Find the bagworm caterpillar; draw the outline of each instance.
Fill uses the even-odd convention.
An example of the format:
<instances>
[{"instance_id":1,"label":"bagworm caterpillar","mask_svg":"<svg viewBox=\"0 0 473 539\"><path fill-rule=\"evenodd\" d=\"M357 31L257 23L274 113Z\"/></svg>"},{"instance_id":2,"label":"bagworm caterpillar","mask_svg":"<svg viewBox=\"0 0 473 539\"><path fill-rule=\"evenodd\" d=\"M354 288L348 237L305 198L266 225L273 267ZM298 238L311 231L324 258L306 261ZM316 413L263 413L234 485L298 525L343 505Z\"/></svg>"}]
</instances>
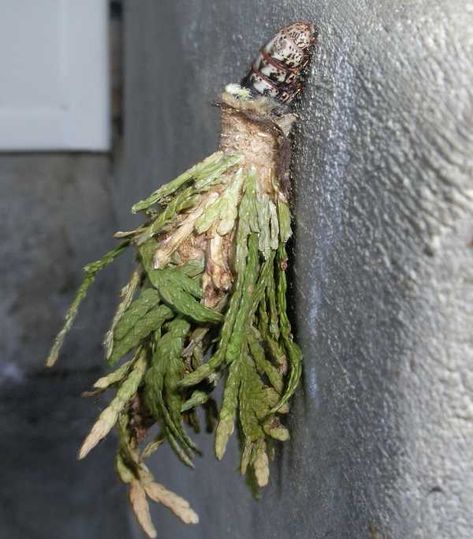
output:
<instances>
[{"instance_id":1,"label":"bagworm caterpillar","mask_svg":"<svg viewBox=\"0 0 473 539\"><path fill-rule=\"evenodd\" d=\"M301 375L301 353L292 336L286 306L286 244L291 234L291 218L288 200L290 145L288 138L295 119L289 105L301 91L304 72L309 63L316 30L310 22L297 22L282 29L263 47L241 84L229 84L221 96L221 134L219 150L133 206L132 212L144 212L145 224L134 230L115 234L123 241L101 259L85 267L85 278L66 315L65 325L56 338L46 364L53 366L80 305L96 275L129 247L136 249L136 265L122 294L104 343L107 364L119 367L95 383L92 395L110 389L116 391L110 405L101 413L79 451L81 459L117 425L119 437L116 466L120 479L129 486L130 503L144 531L152 538L157 535L149 514L148 499L164 504L186 523L197 523L198 517L186 501L155 481L144 461L164 443L168 443L183 462L191 467L198 449L185 428L200 429L196 409L204 408L207 430L215 430L215 454L220 460L236 425L241 445L241 471L256 488L267 485L272 440L286 441L290 435L281 422ZM212 398L213 389L223 383L223 397L219 407ZM160 432L149 441L149 430L157 424Z\"/></svg>"}]
</instances>

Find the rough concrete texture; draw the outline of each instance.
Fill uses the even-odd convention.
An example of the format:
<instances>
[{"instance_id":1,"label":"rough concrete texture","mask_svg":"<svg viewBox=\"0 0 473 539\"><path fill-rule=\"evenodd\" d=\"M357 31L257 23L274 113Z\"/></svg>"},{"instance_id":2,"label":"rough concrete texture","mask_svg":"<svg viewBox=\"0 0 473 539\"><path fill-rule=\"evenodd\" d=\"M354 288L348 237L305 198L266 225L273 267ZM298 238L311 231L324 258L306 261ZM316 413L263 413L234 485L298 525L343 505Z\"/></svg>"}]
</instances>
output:
<instances>
[{"instance_id":1,"label":"rough concrete texture","mask_svg":"<svg viewBox=\"0 0 473 539\"><path fill-rule=\"evenodd\" d=\"M473 239L471 175L473 162L472 111L473 3L469 1L305 1L279 2L179 0L157 2L148 0L126 4L127 101L125 154L118 192L120 219L125 220L129 204L215 148L218 125L217 111L208 105L225 83L241 78L259 45L278 27L300 17L315 21L320 29L319 46L305 96L301 104L294 165L296 236L294 245L293 304L298 336L305 355L305 377L290 418L293 439L281 448L272 467L272 480L259 503L252 500L236 471L236 452L228 454L222 463L215 463L210 444L202 440L205 456L192 474L167 453L157 457L156 475L189 498L202 516L198 527L184 528L162 509L155 511L161 538L374 538L470 538L473 534L473 478L472 325Z\"/></svg>"},{"instance_id":2,"label":"rough concrete texture","mask_svg":"<svg viewBox=\"0 0 473 539\"><path fill-rule=\"evenodd\" d=\"M80 267L109 248L111 232L135 222L128 214L130 204L215 148L219 113L209 105L226 82L239 80L260 44L278 27L300 17L314 20L320 28L320 42L300 112L301 121L295 137L294 204L297 226L294 245L291 306L305 357L305 375L289 419L293 439L281 447L272 466L272 480L259 502L252 499L236 470L237 456L235 442L222 463L215 462L209 437L197 437L205 453L194 472L185 469L169 451L156 454L156 477L190 499L200 514L201 524L187 528L162 508L154 510L161 539L285 539L289 537L304 539L469 539L473 534L473 385L472 362L473 239L471 177L473 167L472 112L473 3L469 0L429 1L295 0L288 2L237 0L143 0L125 4L126 39L125 144L117 178L112 183L107 156L0 156L0 193L2 240L0 443L2 482L0 489L0 537L15 539L121 539L142 537L125 508L125 491L112 475L113 439L105 443L80 464L74 461L76 449L102 403L79 398L99 372L101 336L113 307L118 275L111 269L98 278L94 297L86 302L56 371L43 373L41 362L80 277Z\"/></svg>"}]
</instances>

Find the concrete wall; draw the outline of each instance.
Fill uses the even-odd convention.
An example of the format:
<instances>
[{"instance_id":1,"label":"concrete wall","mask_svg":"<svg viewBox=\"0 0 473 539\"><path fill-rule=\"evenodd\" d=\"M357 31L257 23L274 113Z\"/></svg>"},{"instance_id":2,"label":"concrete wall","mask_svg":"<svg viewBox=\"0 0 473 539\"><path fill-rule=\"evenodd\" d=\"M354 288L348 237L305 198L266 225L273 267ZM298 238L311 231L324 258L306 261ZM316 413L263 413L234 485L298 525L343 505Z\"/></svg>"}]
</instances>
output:
<instances>
[{"instance_id":1,"label":"concrete wall","mask_svg":"<svg viewBox=\"0 0 473 539\"><path fill-rule=\"evenodd\" d=\"M131 203L215 148L219 116L209 104L227 82L240 79L259 45L279 26L298 18L313 19L320 27L320 43L300 113L294 168L296 229L292 299L298 335L305 354L305 376L289 420L293 438L280 449L272 466L272 481L259 502L252 500L237 472L235 444L222 463L215 462L208 437L198 439L206 454L191 473L168 452L157 456L155 473L163 482L188 497L201 515L201 524L187 529L160 507L154 511L161 539L235 538L369 539L467 539L473 535L473 421L472 328L473 239L471 176L473 165L472 107L473 4L470 0L332 1L311 0L279 1L140 0L125 3L125 142L114 171L109 156L71 155L0 156L1 269L0 446L2 481L0 488L0 536L12 539L125 539L142 537L127 512L124 488L115 480L112 465L114 442L110 439L79 465L74 453L102 403L80 399L80 392L87 388L101 368L101 337L113 308L119 277L127 274L126 264L99 277L93 298L86 303L56 371L42 371L42 360L80 277L80 267L109 248L111 231L137 222L128 213Z\"/></svg>"},{"instance_id":2,"label":"concrete wall","mask_svg":"<svg viewBox=\"0 0 473 539\"><path fill-rule=\"evenodd\" d=\"M281 448L272 467L272 481L259 502L252 501L236 471L236 451L217 465L210 446L201 440L206 455L191 474L171 455L157 460L156 475L189 497L201 515L201 525L186 529L160 509L155 512L162 538L182 539L213 538L392 538L467 539L473 535L473 475L472 328L473 237L471 175L473 162L472 109L473 2L467 1L322 1L318 0L270 1L146 0L127 4L127 101L125 158L118 186L121 222L131 202L215 148L218 125L217 111L208 105L227 82L239 80L262 41L278 27L300 17L315 21L320 29L320 44L301 109L301 121L296 137L297 154L294 162L295 208L297 231L294 249L293 304L299 339L305 355L305 376L290 419L293 440Z\"/></svg>"}]
</instances>

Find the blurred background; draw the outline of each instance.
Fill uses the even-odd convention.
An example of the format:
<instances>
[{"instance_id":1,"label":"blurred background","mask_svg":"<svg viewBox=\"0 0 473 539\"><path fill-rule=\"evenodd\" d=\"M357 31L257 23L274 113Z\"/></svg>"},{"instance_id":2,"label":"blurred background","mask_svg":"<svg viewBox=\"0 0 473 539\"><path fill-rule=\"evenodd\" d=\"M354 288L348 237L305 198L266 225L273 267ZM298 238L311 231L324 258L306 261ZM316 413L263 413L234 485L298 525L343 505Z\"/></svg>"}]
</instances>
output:
<instances>
[{"instance_id":1,"label":"blurred background","mask_svg":"<svg viewBox=\"0 0 473 539\"><path fill-rule=\"evenodd\" d=\"M101 341L132 260L126 260L100 275L66 343L61 360L53 370L43 369L44 358L81 277L81 268L113 245L112 233L138 222L128 213L132 203L212 151L218 140L218 110L210 105L226 83L240 80L259 47L281 26L298 19L313 20L319 28L319 43L299 115L293 166L294 208L297 225L292 257L294 267L290 303L305 358L304 380L289 418L292 440L279 450L272 465L272 480L259 502L252 499L238 473L235 446L220 464L213 457L210 436L196 437L205 454L193 472L184 468L169 451L156 455L156 478L187 498L200 514L201 524L187 528L160 506L153 509L159 536L164 539L332 538L337 539L468 539L473 536L473 308L473 189L473 2L417 0L322 0L264 1L247 0L0 0L0 225L1 229L0 356L0 537L11 539L135 539L142 536L128 510L125 489L114 476L112 435L83 462L76 462L77 448L105 401L80 397L103 370Z\"/></svg>"}]
</instances>

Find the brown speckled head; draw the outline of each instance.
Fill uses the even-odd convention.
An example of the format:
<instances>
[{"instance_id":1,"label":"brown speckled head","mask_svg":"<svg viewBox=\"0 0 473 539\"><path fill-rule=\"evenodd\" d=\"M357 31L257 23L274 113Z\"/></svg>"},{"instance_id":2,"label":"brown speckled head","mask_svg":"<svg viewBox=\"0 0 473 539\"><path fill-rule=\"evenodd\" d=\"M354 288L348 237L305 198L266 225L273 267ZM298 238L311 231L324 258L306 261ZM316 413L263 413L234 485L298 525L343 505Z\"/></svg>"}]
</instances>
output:
<instances>
[{"instance_id":1,"label":"brown speckled head","mask_svg":"<svg viewBox=\"0 0 473 539\"><path fill-rule=\"evenodd\" d=\"M304 71L310 62L313 45L316 39L316 28L311 22L300 21L284 27L266 44L262 48L259 54L253 63L249 72L242 81L242 86L248 88L253 94L270 96L282 103L289 103L302 91L302 79Z\"/></svg>"}]
</instances>

